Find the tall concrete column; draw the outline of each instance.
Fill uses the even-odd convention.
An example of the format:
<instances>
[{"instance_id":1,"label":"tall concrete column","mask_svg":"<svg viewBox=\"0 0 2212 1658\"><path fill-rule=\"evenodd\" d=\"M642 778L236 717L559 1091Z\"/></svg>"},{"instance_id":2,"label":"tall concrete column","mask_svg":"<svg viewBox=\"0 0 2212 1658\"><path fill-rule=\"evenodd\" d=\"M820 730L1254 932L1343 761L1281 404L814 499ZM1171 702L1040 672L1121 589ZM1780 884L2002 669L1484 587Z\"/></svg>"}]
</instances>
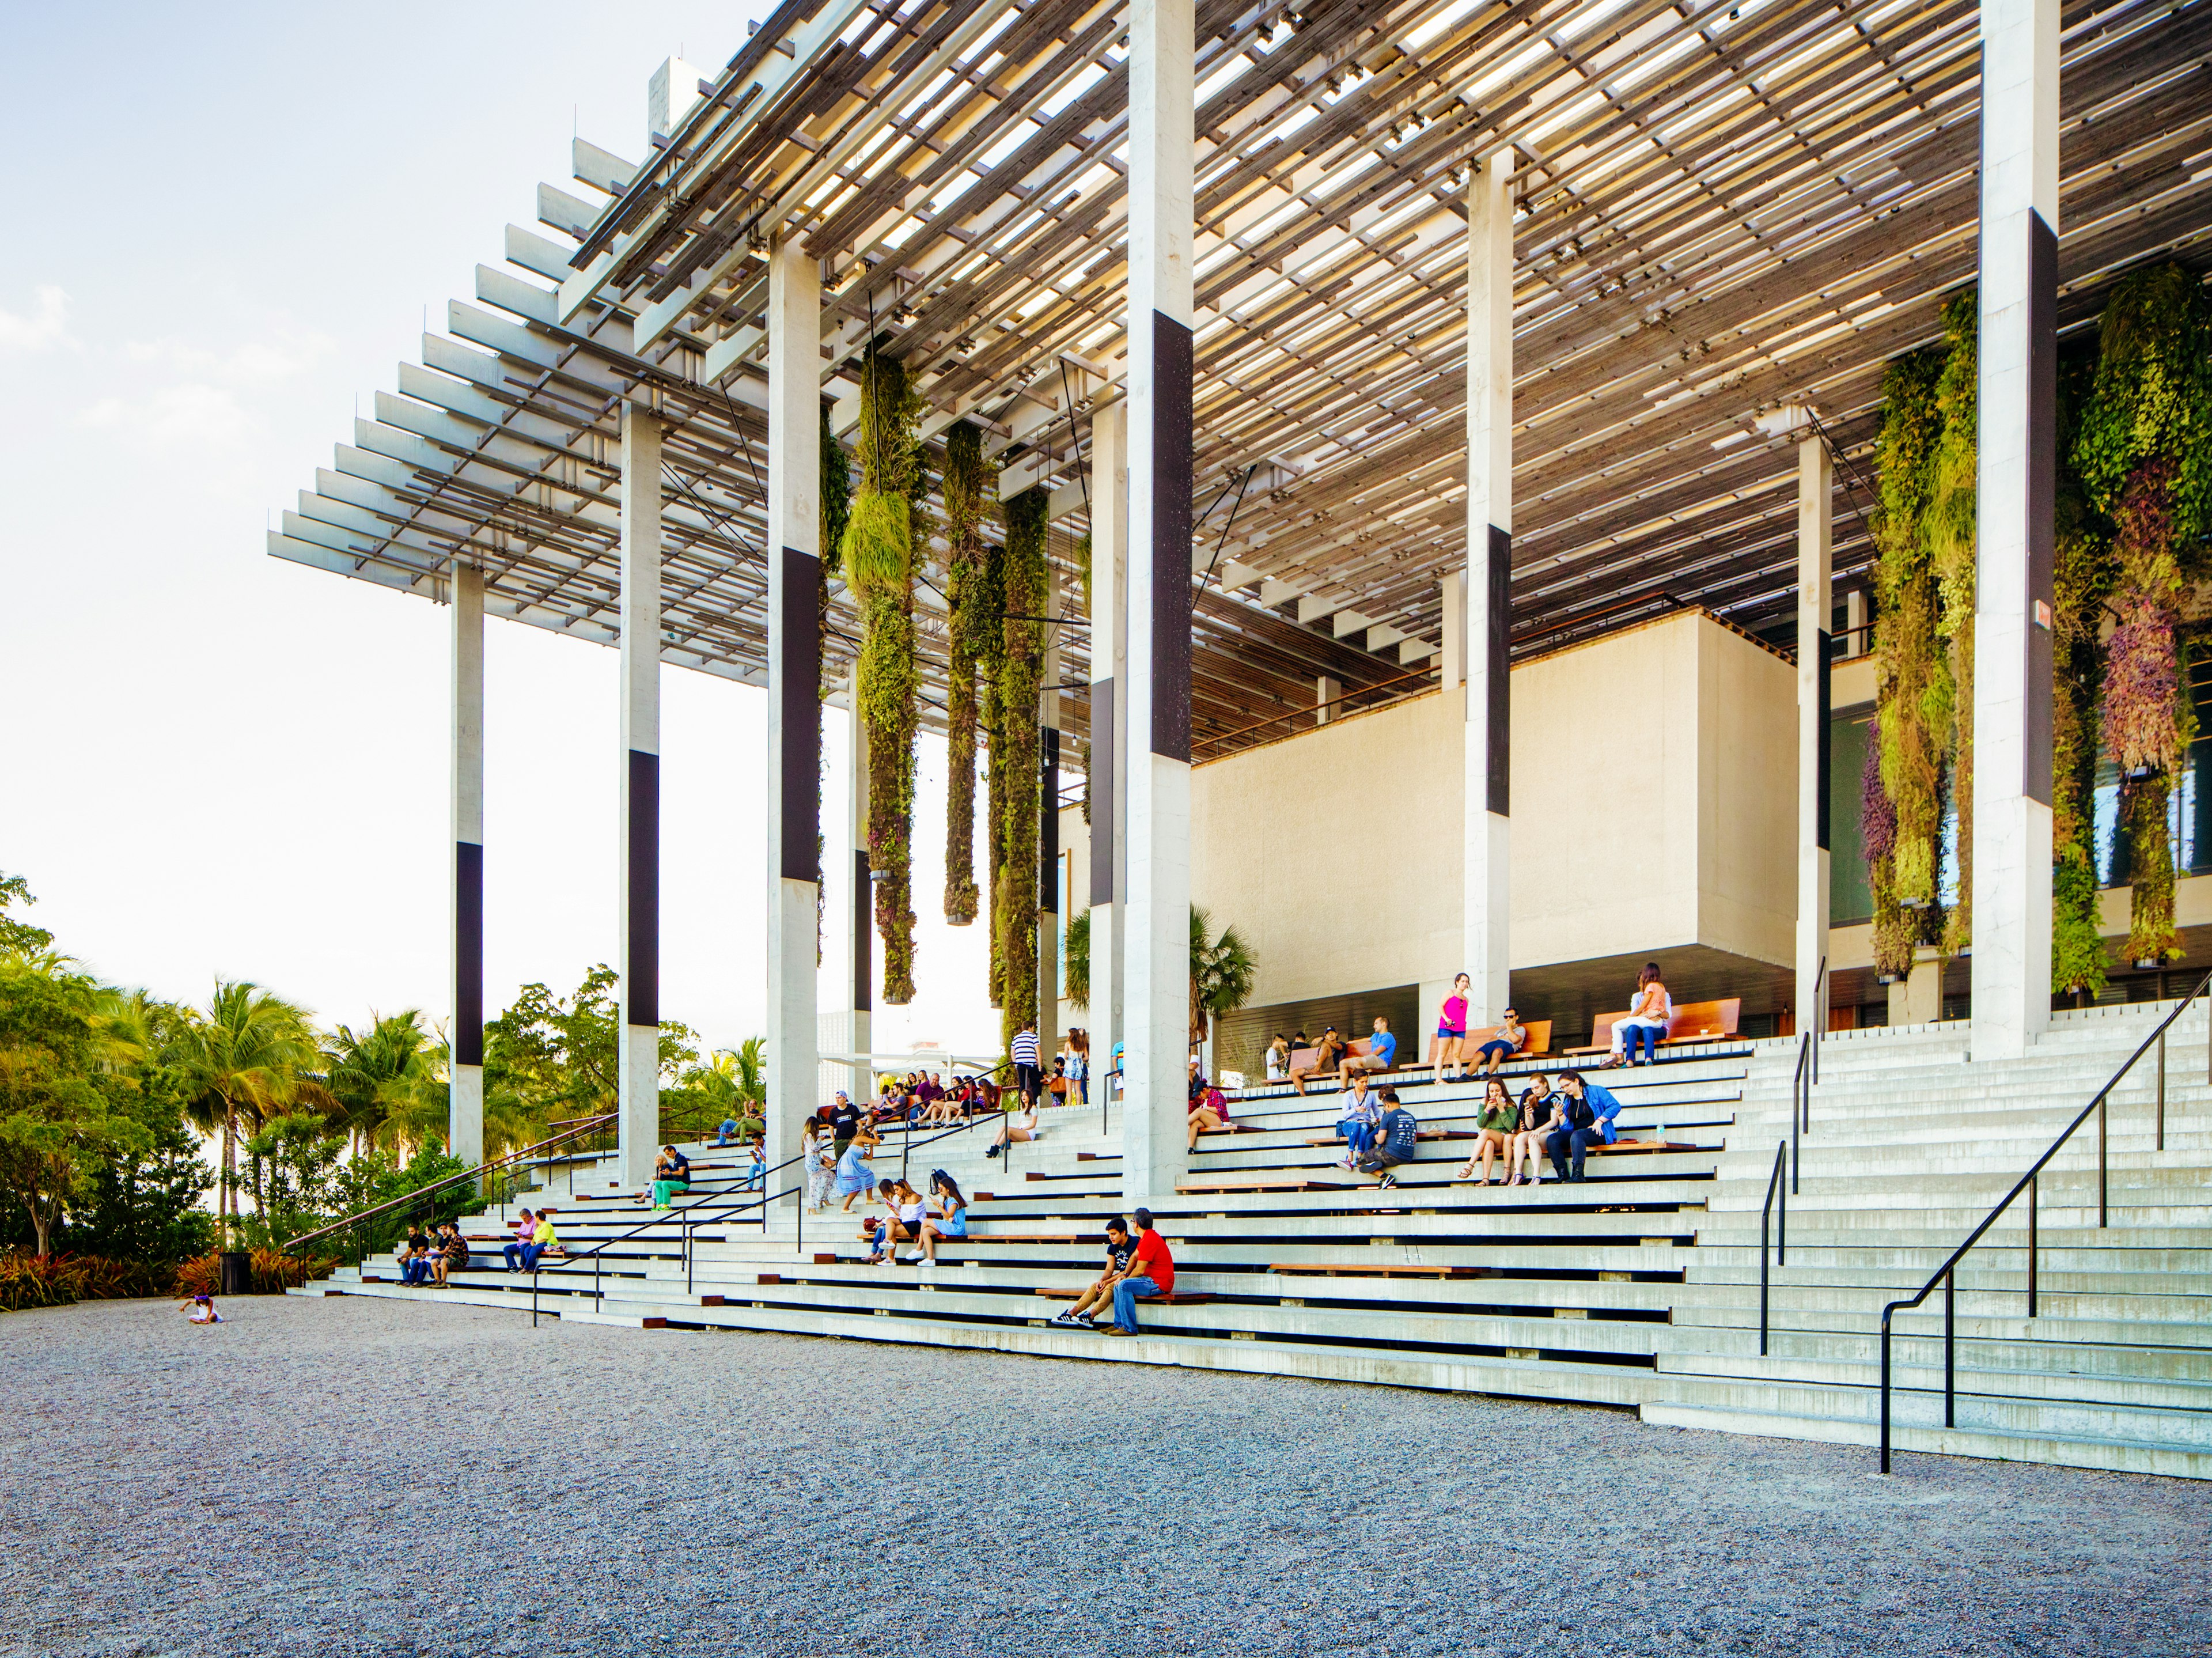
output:
<instances>
[{"instance_id":1,"label":"tall concrete column","mask_svg":"<svg viewBox=\"0 0 2212 1658\"><path fill-rule=\"evenodd\" d=\"M483 1162L483 579L479 569L457 562L452 574L451 800L453 847L451 955L453 1021L450 1035L448 1150L470 1167Z\"/></svg>"},{"instance_id":2,"label":"tall concrete column","mask_svg":"<svg viewBox=\"0 0 2212 1658\"><path fill-rule=\"evenodd\" d=\"M1818 981L1828 950L1830 923L1830 757L1832 477L1830 457L1820 437L1809 431L1798 442L1798 512L1799 598L1797 617L1798 792L1798 880L1795 1005L1799 1030L1823 1029L1825 993Z\"/></svg>"},{"instance_id":3,"label":"tall concrete column","mask_svg":"<svg viewBox=\"0 0 2212 1658\"><path fill-rule=\"evenodd\" d=\"M1127 268L1129 501L1127 706L1129 717L1128 883L1129 947L1126 971L1126 1102L1123 1112L1124 1191L1132 1206L1172 1195L1184 1165L1190 883L1191 537L1194 287L1194 31L1192 0L1133 0L1130 10L1128 164L1130 234Z\"/></svg>"},{"instance_id":4,"label":"tall concrete column","mask_svg":"<svg viewBox=\"0 0 2212 1658\"><path fill-rule=\"evenodd\" d=\"M1501 149L1481 158L1468 185L1468 548L1465 582L1464 963L1472 981L1470 1016L1475 1025L1493 1023L1510 1004L1510 657L1512 503L1512 284L1514 268L1510 150Z\"/></svg>"},{"instance_id":5,"label":"tall concrete column","mask_svg":"<svg viewBox=\"0 0 2212 1658\"><path fill-rule=\"evenodd\" d=\"M813 1108L818 1058L817 990L820 821L820 635L818 620L821 340L819 265L793 239L770 246L768 315L769 452L767 489L769 729L768 778L768 991L766 1157L771 1169L797 1154L802 1121ZM788 1170L770 1183L770 1191L792 1184Z\"/></svg>"},{"instance_id":6,"label":"tall concrete column","mask_svg":"<svg viewBox=\"0 0 2212 1658\"><path fill-rule=\"evenodd\" d=\"M659 1135L659 673L661 544L661 418L647 406L625 402L621 415L620 594L621 890L619 905L623 950L620 997L622 1026L618 1066L619 1181L635 1186L649 1180Z\"/></svg>"},{"instance_id":7,"label":"tall concrete column","mask_svg":"<svg viewBox=\"0 0 2212 1658\"><path fill-rule=\"evenodd\" d=\"M1972 983L1974 1057L2020 1056L2048 1023L2051 998L2052 789L2051 639L2057 426L2056 324L2058 185L2059 7L2057 0L1984 0L1978 347L1974 818Z\"/></svg>"},{"instance_id":8,"label":"tall concrete column","mask_svg":"<svg viewBox=\"0 0 2212 1658\"><path fill-rule=\"evenodd\" d=\"M1126 950L1126 852L1124 818L1127 785L1125 602L1127 544L1127 406L1118 400L1097 411L1092 423L1092 543L1090 594L1091 648L1090 1003L1085 1016L1091 1041L1093 1089L1105 1090L1115 1042L1122 1038L1121 999Z\"/></svg>"},{"instance_id":9,"label":"tall concrete column","mask_svg":"<svg viewBox=\"0 0 2212 1658\"><path fill-rule=\"evenodd\" d=\"M858 1057L850 1064L847 1090L857 1103L871 1097L874 1088L872 1066L866 1056L872 1052L872 885L867 832L869 805L869 747L865 721L861 718L857 663L848 677L848 705L851 710L848 858L852 876L848 921L850 982L849 990L848 1051Z\"/></svg>"},{"instance_id":10,"label":"tall concrete column","mask_svg":"<svg viewBox=\"0 0 2212 1658\"><path fill-rule=\"evenodd\" d=\"M1062 732L1061 695L1059 687L1062 659L1060 638L1064 598L1059 572L1048 563L1044 614L1056 619L1046 628L1040 678L1039 708L1039 806L1037 967L1038 1038L1041 1060L1047 1073L1060 1044L1058 958L1060 927L1059 809L1060 746Z\"/></svg>"}]
</instances>

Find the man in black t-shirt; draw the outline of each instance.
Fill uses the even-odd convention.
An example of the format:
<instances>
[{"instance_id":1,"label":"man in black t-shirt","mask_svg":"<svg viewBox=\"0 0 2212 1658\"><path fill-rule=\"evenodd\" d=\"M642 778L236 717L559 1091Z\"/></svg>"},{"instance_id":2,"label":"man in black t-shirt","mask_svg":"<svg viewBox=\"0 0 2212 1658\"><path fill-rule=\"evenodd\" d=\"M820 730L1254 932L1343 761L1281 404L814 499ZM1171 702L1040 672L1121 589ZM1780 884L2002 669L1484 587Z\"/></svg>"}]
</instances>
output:
<instances>
[{"instance_id":1,"label":"man in black t-shirt","mask_svg":"<svg viewBox=\"0 0 2212 1658\"><path fill-rule=\"evenodd\" d=\"M831 1119L835 1156L840 1159L856 1134L862 1114L843 1090L838 1090Z\"/></svg>"},{"instance_id":2,"label":"man in black t-shirt","mask_svg":"<svg viewBox=\"0 0 2212 1658\"><path fill-rule=\"evenodd\" d=\"M1395 1088L1386 1088L1380 1091L1379 1102L1384 1108L1370 1150L1357 1163L1360 1171L1381 1175L1379 1189L1388 1189L1399 1184L1394 1169L1413 1159L1417 1149L1419 1126L1416 1117L1401 1103Z\"/></svg>"},{"instance_id":3,"label":"man in black t-shirt","mask_svg":"<svg viewBox=\"0 0 2212 1658\"><path fill-rule=\"evenodd\" d=\"M1104 1270L1101 1277L1084 1291L1074 1304L1050 1321L1054 1326L1093 1329L1092 1312L1110 1308L1113 1285L1126 1276L1136 1243L1122 1218L1116 1217L1107 1223Z\"/></svg>"}]
</instances>

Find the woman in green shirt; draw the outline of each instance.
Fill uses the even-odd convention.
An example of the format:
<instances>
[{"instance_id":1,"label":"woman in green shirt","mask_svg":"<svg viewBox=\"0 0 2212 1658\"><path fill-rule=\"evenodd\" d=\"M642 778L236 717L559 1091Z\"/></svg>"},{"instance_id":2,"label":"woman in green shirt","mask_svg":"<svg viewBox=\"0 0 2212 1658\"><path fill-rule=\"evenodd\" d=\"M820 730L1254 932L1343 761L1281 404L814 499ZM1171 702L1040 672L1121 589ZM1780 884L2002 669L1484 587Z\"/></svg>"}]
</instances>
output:
<instances>
[{"instance_id":1,"label":"woman in green shirt","mask_svg":"<svg viewBox=\"0 0 2212 1658\"><path fill-rule=\"evenodd\" d=\"M1486 1079L1483 1100L1475 1116L1480 1136L1477 1149L1459 1171L1458 1179L1472 1178L1479 1162L1482 1184L1492 1185L1495 1160L1509 1152L1511 1136L1517 1127L1519 1114L1502 1081L1494 1077Z\"/></svg>"}]
</instances>

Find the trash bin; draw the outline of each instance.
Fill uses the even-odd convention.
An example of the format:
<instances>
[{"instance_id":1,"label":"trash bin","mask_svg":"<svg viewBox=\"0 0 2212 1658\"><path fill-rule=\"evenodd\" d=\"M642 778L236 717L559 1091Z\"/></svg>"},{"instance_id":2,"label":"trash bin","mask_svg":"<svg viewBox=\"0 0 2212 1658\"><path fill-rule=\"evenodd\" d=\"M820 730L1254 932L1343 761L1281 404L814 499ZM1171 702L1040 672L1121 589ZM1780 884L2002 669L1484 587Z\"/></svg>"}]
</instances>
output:
<instances>
[{"instance_id":1,"label":"trash bin","mask_svg":"<svg viewBox=\"0 0 2212 1658\"><path fill-rule=\"evenodd\" d=\"M243 1250L224 1250L220 1254L220 1291L228 1297L251 1293L250 1254Z\"/></svg>"}]
</instances>

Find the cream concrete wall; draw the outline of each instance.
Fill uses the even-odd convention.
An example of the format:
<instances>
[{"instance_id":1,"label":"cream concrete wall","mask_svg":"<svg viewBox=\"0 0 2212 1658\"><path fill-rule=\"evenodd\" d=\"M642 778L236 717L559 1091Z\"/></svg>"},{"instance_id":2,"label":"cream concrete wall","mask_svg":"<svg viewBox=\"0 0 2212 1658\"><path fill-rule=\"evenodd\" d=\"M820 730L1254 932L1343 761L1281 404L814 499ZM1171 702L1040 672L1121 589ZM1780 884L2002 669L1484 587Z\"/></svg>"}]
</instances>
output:
<instances>
[{"instance_id":1,"label":"cream concrete wall","mask_svg":"<svg viewBox=\"0 0 2212 1658\"><path fill-rule=\"evenodd\" d=\"M1513 671L1513 964L1519 969L1699 943L1786 966L1795 947L1795 677L1788 663L1707 617L1683 614L1536 661ZM1192 792L1194 899L1246 934L1260 962L1255 1005L1413 982L1422 987L1423 1016L1461 965L1463 692L1425 695L1194 769Z\"/></svg>"},{"instance_id":2,"label":"cream concrete wall","mask_svg":"<svg viewBox=\"0 0 2212 1658\"><path fill-rule=\"evenodd\" d=\"M1234 923L1252 945L1260 963L1254 1005L1450 977L1461 966L1462 692L1413 698L1372 714L1349 716L1295 738L1195 768L1192 783L1192 893L1219 924Z\"/></svg>"}]
</instances>

